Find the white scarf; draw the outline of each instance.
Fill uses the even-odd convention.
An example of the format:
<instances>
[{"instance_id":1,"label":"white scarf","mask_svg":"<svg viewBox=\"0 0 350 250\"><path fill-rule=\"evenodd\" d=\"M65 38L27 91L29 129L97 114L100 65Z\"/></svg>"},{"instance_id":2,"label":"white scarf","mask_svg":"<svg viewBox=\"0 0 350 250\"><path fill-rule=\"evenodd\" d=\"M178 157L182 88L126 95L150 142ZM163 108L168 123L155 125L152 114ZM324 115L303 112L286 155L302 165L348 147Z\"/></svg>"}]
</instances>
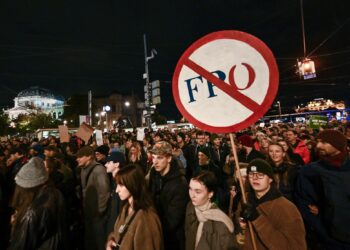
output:
<instances>
[{"instance_id":1,"label":"white scarf","mask_svg":"<svg viewBox=\"0 0 350 250\"><path fill-rule=\"evenodd\" d=\"M201 237L203 228L204 222L211 220L223 222L231 233L233 232L234 228L233 224L230 218L223 212L219 209L217 208L209 209L215 204L208 201L207 203L201 206L195 206L195 210L198 221L199 221L199 225L197 229L196 237L196 241L195 248L197 248L197 246Z\"/></svg>"}]
</instances>

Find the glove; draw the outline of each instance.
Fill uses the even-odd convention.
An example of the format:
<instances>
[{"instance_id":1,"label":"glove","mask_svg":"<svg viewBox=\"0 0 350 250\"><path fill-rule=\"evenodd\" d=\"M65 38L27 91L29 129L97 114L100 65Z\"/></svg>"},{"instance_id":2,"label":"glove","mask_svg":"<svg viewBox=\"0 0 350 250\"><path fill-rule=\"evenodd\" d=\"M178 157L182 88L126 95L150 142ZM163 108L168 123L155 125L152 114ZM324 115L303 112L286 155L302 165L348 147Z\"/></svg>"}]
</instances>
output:
<instances>
[{"instance_id":1,"label":"glove","mask_svg":"<svg viewBox=\"0 0 350 250\"><path fill-rule=\"evenodd\" d=\"M258 218L260 214L259 213L256 209L256 207L249 203L247 203L242 205L241 217L248 221L253 221Z\"/></svg>"}]
</instances>

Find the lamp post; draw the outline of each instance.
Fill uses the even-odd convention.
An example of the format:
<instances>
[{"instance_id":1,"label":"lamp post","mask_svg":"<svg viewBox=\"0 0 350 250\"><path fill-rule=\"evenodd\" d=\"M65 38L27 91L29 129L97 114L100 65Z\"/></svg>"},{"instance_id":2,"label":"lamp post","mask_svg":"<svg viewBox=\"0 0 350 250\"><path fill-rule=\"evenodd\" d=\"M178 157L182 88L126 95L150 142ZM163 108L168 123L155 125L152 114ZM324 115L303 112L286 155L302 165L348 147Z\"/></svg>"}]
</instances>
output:
<instances>
[{"instance_id":1,"label":"lamp post","mask_svg":"<svg viewBox=\"0 0 350 250\"><path fill-rule=\"evenodd\" d=\"M109 127L108 116L108 112L111 110L110 106L106 105L107 106L103 106L103 112L106 116L106 128L107 132L109 131Z\"/></svg>"},{"instance_id":2,"label":"lamp post","mask_svg":"<svg viewBox=\"0 0 350 250\"><path fill-rule=\"evenodd\" d=\"M281 119L281 105L280 101L277 101L278 106L279 116Z\"/></svg>"}]
</instances>

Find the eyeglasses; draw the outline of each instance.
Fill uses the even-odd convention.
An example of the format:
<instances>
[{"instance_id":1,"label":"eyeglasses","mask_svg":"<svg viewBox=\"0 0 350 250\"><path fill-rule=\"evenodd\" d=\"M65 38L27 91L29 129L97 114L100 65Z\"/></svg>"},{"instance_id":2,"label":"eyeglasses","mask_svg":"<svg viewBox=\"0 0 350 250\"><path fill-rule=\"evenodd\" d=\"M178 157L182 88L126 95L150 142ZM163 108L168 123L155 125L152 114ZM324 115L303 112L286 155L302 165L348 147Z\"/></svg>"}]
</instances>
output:
<instances>
[{"instance_id":1,"label":"eyeglasses","mask_svg":"<svg viewBox=\"0 0 350 250\"><path fill-rule=\"evenodd\" d=\"M256 172L249 172L248 176L250 177L248 178L254 178L254 177L258 179L263 179L265 175L264 173Z\"/></svg>"}]
</instances>

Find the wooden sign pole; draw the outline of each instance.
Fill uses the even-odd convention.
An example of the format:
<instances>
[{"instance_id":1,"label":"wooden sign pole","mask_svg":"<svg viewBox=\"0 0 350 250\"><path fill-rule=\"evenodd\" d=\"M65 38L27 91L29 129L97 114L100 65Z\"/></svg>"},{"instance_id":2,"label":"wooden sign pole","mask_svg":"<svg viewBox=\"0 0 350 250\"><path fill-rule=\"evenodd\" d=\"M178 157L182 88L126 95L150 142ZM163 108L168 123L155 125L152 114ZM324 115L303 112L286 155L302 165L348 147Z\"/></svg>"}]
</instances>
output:
<instances>
[{"instance_id":1,"label":"wooden sign pole","mask_svg":"<svg viewBox=\"0 0 350 250\"><path fill-rule=\"evenodd\" d=\"M243 203L247 203L246 195L244 187L244 185L240 171L239 163L236 148L234 139L232 133L229 133L232 147L232 151L234 156L235 162L235 171L238 178L239 182L241 188L242 196ZM253 229L250 221L248 221L248 224L254 250L257 250L255 239L253 232Z\"/></svg>"}]
</instances>

